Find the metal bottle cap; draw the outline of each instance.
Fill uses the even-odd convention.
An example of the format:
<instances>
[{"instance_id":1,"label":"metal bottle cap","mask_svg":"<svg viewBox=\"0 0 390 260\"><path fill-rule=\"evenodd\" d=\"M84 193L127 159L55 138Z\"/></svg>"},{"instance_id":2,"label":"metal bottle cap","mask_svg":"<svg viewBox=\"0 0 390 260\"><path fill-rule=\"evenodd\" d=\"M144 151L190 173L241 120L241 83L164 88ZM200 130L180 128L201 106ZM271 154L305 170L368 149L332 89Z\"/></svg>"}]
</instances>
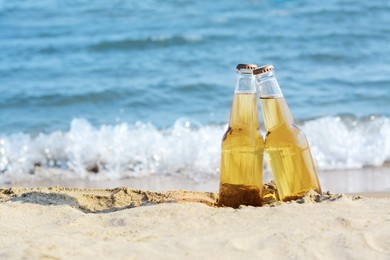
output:
<instances>
[{"instance_id":1,"label":"metal bottle cap","mask_svg":"<svg viewBox=\"0 0 390 260\"><path fill-rule=\"evenodd\" d=\"M261 67L254 69L253 74L256 75L264 73L269 71L273 71L274 70L274 66L271 64L267 64L269 65L265 65Z\"/></svg>"},{"instance_id":2,"label":"metal bottle cap","mask_svg":"<svg viewBox=\"0 0 390 260\"><path fill-rule=\"evenodd\" d=\"M242 70L244 69L249 70L253 70L257 68L257 65L255 64L238 64L236 67L237 70Z\"/></svg>"}]
</instances>

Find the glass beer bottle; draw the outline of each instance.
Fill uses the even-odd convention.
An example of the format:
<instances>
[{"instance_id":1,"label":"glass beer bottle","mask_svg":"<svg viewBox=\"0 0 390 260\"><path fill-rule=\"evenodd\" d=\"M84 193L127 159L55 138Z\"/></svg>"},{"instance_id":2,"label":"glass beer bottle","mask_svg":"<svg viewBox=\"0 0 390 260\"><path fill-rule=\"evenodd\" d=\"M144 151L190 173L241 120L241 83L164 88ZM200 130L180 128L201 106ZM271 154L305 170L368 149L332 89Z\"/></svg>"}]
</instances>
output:
<instances>
[{"instance_id":1,"label":"glass beer bottle","mask_svg":"<svg viewBox=\"0 0 390 260\"><path fill-rule=\"evenodd\" d=\"M297 198L303 195L310 190L314 190L321 194L321 189L307 139L300 129L296 125L275 76L273 65L267 65L256 69L253 72L256 76L260 94L261 107L263 114L264 121L267 132L265 142L265 149L272 171L275 183L278 191L279 199L285 201Z\"/></svg>"},{"instance_id":2,"label":"glass beer bottle","mask_svg":"<svg viewBox=\"0 0 390 260\"><path fill-rule=\"evenodd\" d=\"M262 195L262 166L264 150L264 141L259 131L257 98L256 83L253 71L257 66L253 64L239 64L237 67L237 82L235 88L233 101L228 129L224 135L222 142L220 184L218 205L236 208L242 205L260 206Z\"/></svg>"}]
</instances>

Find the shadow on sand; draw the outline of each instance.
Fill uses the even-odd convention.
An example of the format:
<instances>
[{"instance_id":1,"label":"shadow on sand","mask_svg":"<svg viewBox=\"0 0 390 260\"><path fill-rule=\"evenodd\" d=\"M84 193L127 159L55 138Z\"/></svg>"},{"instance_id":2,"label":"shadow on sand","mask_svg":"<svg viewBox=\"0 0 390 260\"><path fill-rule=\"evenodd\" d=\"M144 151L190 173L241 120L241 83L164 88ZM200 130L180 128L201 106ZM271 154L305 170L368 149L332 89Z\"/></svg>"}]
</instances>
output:
<instances>
[{"instance_id":1,"label":"shadow on sand","mask_svg":"<svg viewBox=\"0 0 390 260\"><path fill-rule=\"evenodd\" d=\"M159 203L154 203L146 201L129 201L124 205L119 206L117 200L114 196L87 196L81 199L81 201L78 199L69 195L64 194L52 193L37 192L29 192L10 198L6 201L18 202L36 204L46 206L52 205L55 206L65 205L70 206L81 211L85 213L108 213L121 210L142 206L154 205Z\"/></svg>"}]
</instances>

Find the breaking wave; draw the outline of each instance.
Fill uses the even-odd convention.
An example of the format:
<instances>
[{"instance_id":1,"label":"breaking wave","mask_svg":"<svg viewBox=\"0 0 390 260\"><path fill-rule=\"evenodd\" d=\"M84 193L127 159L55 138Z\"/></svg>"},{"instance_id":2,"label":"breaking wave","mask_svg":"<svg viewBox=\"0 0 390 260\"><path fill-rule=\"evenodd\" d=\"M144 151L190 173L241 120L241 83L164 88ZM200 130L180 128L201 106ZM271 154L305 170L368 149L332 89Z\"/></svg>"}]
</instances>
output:
<instances>
[{"instance_id":1,"label":"breaking wave","mask_svg":"<svg viewBox=\"0 0 390 260\"><path fill-rule=\"evenodd\" d=\"M69 131L56 131L48 134L42 133L35 136L23 133L17 133L0 137L0 180L17 181L35 178L37 168L62 169L60 178L69 179L116 179L154 175L178 175L197 180L218 176L219 172L220 146L221 138L227 126L223 125L214 125L202 126L180 117L170 129L159 129L152 124L139 122L133 125L126 124L94 126L85 119L75 119L71 122ZM308 137L315 162L319 170L332 170L355 169L365 167L380 166L390 159L390 119L385 117L372 117L358 119L351 117L338 117L334 116L314 119L302 123L301 127Z\"/></svg>"}]
</instances>

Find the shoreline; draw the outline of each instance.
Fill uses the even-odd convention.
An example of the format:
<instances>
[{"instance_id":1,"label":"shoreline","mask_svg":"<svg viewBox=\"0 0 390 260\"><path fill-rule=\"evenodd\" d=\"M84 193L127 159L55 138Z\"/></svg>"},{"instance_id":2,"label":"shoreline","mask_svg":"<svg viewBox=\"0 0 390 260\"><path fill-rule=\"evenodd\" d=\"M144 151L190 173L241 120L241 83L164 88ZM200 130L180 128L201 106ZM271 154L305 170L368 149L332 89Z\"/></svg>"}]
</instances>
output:
<instances>
[{"instance_id":1,"label":"shoreline","mask_svg":"<svg viewBox=\"0 0 390 260\"><path fill-rule=\"evenodd\" d=\"M156 191L177 190L186 190L208 192L218 192L219 188L219 177L211 177L205 180L197 181L184 176L166 176L154 175L113 180L69 179L61 178L62 173L65 177L69 172L43 168L38 171L38 175L33 178L29 181L23 181L7 183L0 183L0 188L19 187L42 187L61 186L71 188L112 188L125 186L136 189ZM318 175L321 185L323 191L330 191L336 193L373 193L390 192L390 167L387 165L383 167L358 169L350 170L339 170L319 171ZM269 182L272 178L271 174L266 171L263 174L264 183Z\"/></svg>"}]
</instances>

